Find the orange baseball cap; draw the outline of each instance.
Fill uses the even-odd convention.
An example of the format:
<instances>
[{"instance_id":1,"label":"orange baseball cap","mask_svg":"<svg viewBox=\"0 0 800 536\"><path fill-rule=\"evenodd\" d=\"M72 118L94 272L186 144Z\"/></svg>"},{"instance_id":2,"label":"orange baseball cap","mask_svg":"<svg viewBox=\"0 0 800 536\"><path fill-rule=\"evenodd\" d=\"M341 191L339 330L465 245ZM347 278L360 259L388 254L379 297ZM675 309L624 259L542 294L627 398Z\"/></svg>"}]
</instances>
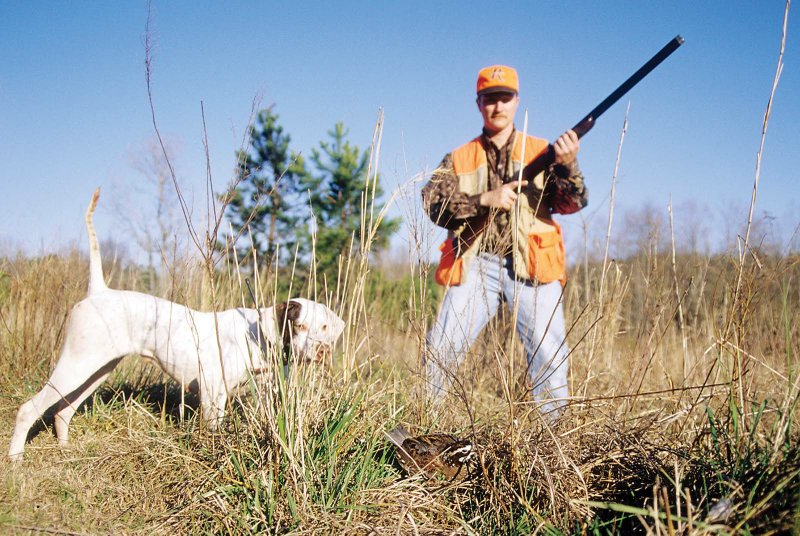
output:
<instances>
[{"instance_id":1,"label":"orange baseball cap","mask_svg":"<svg viewBox=\"0 0 800 536\"><path fill-rule=\"evenodd\" d=\"M519 84L517 72L514 68L503 65L493 65L481 69L478 74L477 85L477 93L479 96L484 94L500 92L510 92L519 93Z\"/></svg>"}]
</instances>

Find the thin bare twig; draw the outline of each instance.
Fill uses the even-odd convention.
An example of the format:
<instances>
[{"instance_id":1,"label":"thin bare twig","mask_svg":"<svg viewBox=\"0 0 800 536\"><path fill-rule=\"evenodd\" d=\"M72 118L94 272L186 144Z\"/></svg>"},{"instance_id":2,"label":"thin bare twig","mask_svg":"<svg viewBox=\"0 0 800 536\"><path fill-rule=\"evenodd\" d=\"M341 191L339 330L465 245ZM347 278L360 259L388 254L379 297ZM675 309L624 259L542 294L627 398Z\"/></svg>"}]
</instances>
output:
<instances>
[{"instance_id":1,"label":"thin bare twig","mask_svg":"<svg viewBox=\"0 0 800 536\"><path fill-rule=\"evenodd\" d=\"M734 295L733 307L728 326L730 328L731 323L741 318L740 311L742 297L741 292L741 287L746 256L749 246L750 235L760 176L761 164L768 124L771 113L774 98L783 68L783 58L785 50L790 0L787 0L785 6L781 40L776 69L770 94L764 114L759 149L757 153L755 174L746 230L744 240L739 255L739 264ZM741 364L741 356L736 355L736 373L732 379L738 378L738 393L740 408L744 408L745 398L743 380L743 368ZM736 330L739 335L741 330Z\"/></svg>"}]
</instances>

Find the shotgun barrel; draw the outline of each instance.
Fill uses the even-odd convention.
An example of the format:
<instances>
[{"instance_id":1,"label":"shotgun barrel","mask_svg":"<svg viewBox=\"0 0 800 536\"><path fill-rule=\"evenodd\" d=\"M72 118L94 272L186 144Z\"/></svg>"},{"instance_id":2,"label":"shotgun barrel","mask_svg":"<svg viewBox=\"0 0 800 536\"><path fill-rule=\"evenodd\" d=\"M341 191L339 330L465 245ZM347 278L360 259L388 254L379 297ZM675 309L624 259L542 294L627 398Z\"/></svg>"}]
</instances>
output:
<instances>
[{"instance_id":1,"label":"shotgun barrel","mask_svg":"<svg viewBox=\"0 0 800 536\"><path fill-rule=\"evenodd\" d=\"M571 129L581 138L592 128L599 117L684 43L684 39L678 34L649 60L582 119ZM549 167L555 161L555 151L551 143L544 152L527 165L524 171L524 176L531 179Z\"/></svg>"},{"instance_id":2,"label":"shotgun barrel","mask_svg":"<svg viewBox=\"0 0 800 536\"><path fill-rule=\"evenodd\" d=\"M579 138L585 134L594 126L594 122L607 110L676 50L679 47L684 43L684 39L678 34L647 62L624 82L574 126L572 130L575 131Z\"/></svg>"}]
</instances>

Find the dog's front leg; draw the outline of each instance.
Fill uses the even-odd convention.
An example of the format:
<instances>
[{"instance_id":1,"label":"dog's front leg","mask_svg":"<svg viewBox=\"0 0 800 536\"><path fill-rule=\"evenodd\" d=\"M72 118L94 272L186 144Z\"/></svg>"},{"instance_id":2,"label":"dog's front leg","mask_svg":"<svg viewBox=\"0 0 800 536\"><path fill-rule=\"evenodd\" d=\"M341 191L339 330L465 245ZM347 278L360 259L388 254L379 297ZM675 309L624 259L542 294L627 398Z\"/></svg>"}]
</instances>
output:
<instances>
[{"instance_id":1,"label":"dog's front leg","mask_svg":"<svg viewBox=\"0 0 800 536\"><path fill-rule=\"evenodd\" d=\"M209 430L213 431L218 429L221 425L225 415L227 400L227 393L223 385L216 386L213 388L207 385L201 387L200 397L201 407L201 418Z\"/></svg>"}]
</instances>

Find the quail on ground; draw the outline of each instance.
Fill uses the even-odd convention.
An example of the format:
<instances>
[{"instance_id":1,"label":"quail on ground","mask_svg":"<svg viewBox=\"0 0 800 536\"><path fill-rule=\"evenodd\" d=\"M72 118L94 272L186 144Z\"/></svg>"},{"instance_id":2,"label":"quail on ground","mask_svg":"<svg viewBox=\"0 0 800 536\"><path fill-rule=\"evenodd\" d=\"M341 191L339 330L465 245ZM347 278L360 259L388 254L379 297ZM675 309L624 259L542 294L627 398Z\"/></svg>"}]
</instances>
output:
<instances>
[{"instance_id":1,"label":"quail on ground","mask_svg":"<svg viewBox=\"0 0 800 536\"><path fill-rule=\"evenodd\" d=\"M448 480L460 480L465 478L469 472L469 463L474 457L475 452L471 442L448 434L436 433L412 437L403 427L399 426L387 434L390 441L395 445L399 463L404 470L411 476L421 472L431 479L437 474L444 476Z\"/></svg>"}]
</instances>

